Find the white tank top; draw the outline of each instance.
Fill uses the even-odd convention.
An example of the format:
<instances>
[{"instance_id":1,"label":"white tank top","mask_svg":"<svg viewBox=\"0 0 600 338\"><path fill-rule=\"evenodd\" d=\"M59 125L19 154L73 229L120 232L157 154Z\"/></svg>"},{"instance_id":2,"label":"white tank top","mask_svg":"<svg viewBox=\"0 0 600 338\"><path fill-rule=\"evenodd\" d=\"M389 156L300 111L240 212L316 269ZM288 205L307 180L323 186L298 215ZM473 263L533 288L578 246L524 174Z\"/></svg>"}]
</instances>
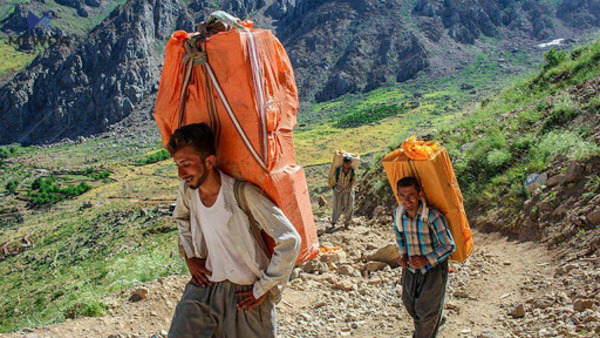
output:
<instances>
[{"instance_id":1,"label":"white tank top","mask_svg":"<svg viewBox=\"0 0 600 338\"><path fill-rule=\"evenodd\" d=\"M195 203L197 203L197 214L201 230L205 239L208 255L206 262L206 266L213 274L208 278L212 282L218 282L227 280L233 283L243 285L252 285L257 279L253 272L246 265L235 247L227 224L232 215L225 208L222 185L215 203L210 207L206 207L201 200L197 189L194 195Z\"/></svg>"}]
</instances>

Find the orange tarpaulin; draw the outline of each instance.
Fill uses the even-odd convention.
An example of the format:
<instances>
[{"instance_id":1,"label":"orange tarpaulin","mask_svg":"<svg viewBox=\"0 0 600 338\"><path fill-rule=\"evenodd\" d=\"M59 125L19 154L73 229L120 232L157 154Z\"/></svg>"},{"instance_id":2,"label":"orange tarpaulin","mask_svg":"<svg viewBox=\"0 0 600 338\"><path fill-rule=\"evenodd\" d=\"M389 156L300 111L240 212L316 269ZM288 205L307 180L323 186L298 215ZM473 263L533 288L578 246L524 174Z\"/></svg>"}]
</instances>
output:
<instances>
[{"instance_id":1,"label":"orange tarpaulin","mask_svg":"<svg viewBox=\"0 0 600 338\"><path fill-rule=\"evenodd\" d=\"M158 93L154 116L162 135L163 145L167 144L171 135L179 126L201 122L209 124L215 133L217 145L217 161L219 169L237 178L249 181L261 187L282 210L298 231L302 239L301 251L297 263L316 257L319 251L318 242L304 171L296 162L291 129L295 128L298 105L298 96L292 67L288 57L280 42L269 30L255 29L250 21L234 23L237 27L198 39L199 35L179 31L175 32L167 43L165 60Z\"/></svg>"},{"instance_id":2,"label":"orange tarpaulin","mask_svg":"<svg viewBox=\"0 0 600 338\"><path fill-rule=\"evenodd\" d=\"M424 191L427 203L433 207L441 211L446 218L453 238L456 245L456 251L451 255L451 259L462 262L469 256L473 249L473 245L471 232L463 205L463 198L449 157L446 149L432 142L417 141L414 136L403 143L402 147L390 153L382 159L382 163L394 192L396 194L396 182L404 177L411 176L416 177Z\"/></svg>"}]
</instances>

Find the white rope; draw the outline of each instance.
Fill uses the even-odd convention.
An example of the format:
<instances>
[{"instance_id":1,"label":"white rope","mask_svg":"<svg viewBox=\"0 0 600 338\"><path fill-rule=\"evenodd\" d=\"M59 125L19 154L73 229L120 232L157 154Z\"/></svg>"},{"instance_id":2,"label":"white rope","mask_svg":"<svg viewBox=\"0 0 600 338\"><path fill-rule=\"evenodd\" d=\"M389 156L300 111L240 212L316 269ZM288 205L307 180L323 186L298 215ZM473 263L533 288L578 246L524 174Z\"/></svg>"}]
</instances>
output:
<instances>
[{"instance_id":1,"label":"white rope","mask_svg":"<svg viewBox=\"0 0 600 338\"><path fill-rule=\"evenodd\" d=\"M257 109L261 123L261 134L262 138L261 143L263 159L266 163L268 154L267 124L266 113L266 103L259 63L258 52L255 39L251 32L246 32L244 33L248 38L248 51L249 51L251 67L255 89L255 93L257 106Z\"/></svg>"},{"instance_id":2,"label":"white rope","mask_svg":"<svg viewBox=\"0 0 600 338\"><path fill-rule=\"evenodd\" d=\"M210 66L207 62L205 66L213 84L218 93L221 100L229 116L242 139L245 144L250 151L252 155L262 168L266 171L268 171L267 165L253 147L251 143L233 112Z\"/></svg>"}]
</instances>

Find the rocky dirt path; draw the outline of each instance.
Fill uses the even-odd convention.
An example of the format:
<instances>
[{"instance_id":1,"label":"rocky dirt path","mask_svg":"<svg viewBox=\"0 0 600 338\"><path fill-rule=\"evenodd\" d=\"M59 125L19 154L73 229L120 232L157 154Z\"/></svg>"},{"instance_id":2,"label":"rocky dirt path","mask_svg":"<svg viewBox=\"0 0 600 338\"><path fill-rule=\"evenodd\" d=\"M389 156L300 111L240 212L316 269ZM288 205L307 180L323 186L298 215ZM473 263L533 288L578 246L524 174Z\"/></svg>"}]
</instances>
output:
<instances>
[{"instance_id":1,"label":"rocky dirt path","mask_svg":"<svg viewBox=\"0 0 600 338\"><path fill-rule=\"evenodd\" d=\"M598 327L598 300L594 288L588 288L590 292L569 293L564 280L556 276L563 275L568 277L579 271L591 278L598 278L597 269L583 269L586 262L570 267L558 263L555 254L534 243L517 243L497 234L486 234L474 231L476 250L466 263L454 265L456 272L450 274L445 310L447 321L440 331L440 337L489 337L594 336ZM322 247L330 249L316 260L295 269L282 301L277 307L279 331L281 337L331 337L344 336L367 337L397 337L411 335L411 320L401 304L400 268L395 269L374 259L385 260L393 235L387 215L367 222L363 219L357 220L357 225L328 234L324 232L327 222L318 222ZM107 316L99 318L81 318L42 328L1 335L1 337L157 337L166 336L173 310L187 280L187 276L173 276L140 285L131 290L111 294L104 299L111 307ZM134 292L142 293L143 300L130 301ZM585 305L579 297L587 298Z\"/></svg>"}]
</instances>

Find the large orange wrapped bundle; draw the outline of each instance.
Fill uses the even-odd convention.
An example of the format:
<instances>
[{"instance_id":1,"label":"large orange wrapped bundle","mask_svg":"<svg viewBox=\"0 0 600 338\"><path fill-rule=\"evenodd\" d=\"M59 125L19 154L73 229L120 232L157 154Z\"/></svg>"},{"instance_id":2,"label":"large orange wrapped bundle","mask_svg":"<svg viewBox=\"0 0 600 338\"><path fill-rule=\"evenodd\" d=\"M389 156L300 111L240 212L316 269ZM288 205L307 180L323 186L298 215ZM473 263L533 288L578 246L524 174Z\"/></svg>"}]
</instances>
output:
<instances>
[{"instance_id":1,"label":"large orange wrapped bundle","mask_svg":"<svg viewBox=\"0 0 600 338\"><path fill-rule=\"evenodd\" d=\"M465 261L472 251L473 245L471 232L463 205L463 197L456 179L452 165L446 149L432 142L417 141L414 136L404 142L401 148L390 153L382 159L382 163L394 192L396 195L396 181L408 176L416 177L424 191L427 203L442 212L446 219L456 246L456 250L450 258L459 262Z\"/></svg>"},{"instance_id":2,"label":"large orange wrapped bundle","mask_svg":"<svg viewBox=\"0 0 600 338\"><path fill-rule=\"evenodd\" d=\"M298 231L303 241L297 264L315 257L319 251L315 225L304 172L302 167L296 164L292 133L295 126L298 106L298 95L291 63L281 43L269 30L255 29L250 21L242 22L223 12L215 12L201 27L199 33L175 32L167 43L165 60L158 93L154 116L162 135L163 146L167 144L172 133L181 126L205 121L214 131L217 144L217 158L218 168L231 176L254 183L263 189L267 194L282 210Z\"/></svg>"}]
</instances>

